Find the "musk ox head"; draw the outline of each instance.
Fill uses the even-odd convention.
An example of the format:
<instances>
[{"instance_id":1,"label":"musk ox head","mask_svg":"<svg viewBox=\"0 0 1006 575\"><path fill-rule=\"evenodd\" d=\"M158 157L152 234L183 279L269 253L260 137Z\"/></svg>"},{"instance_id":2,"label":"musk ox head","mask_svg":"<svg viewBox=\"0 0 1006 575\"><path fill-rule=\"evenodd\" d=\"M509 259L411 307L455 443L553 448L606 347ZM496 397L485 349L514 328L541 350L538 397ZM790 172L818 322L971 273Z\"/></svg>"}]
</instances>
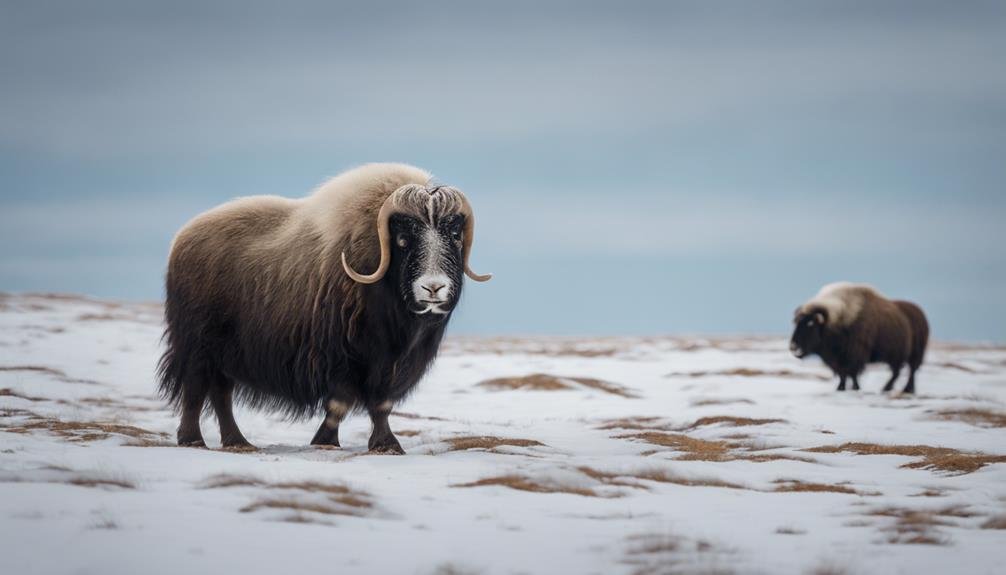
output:
<instances>
[{"instance_id":1,"label":"musk ox head","mask_svg":"<svg viewBox=\"0 0 1006 575\"><path fill-rule=\"evenodd\" d=\"M465 196L457 189L445 186L428 187L416 184L409 184L399 188L386 199L379 212L376 222L380 252L380 262L376 271L368 276L357 272L348 264L346 254L342 252L342 263L346 272L353 280L365 284L371 284L381 281L390 289L394 289L409 310L416 314L425 315L433 319L442 319L452 311L459 299L464 274L476 281L483 282L491 279L491 274L481 275L472 272L468 263L474 237L474 214Z\"/></svg>"},{"instance_id":2,"label":"musk ox head","mask_svg":"<svg viewBox=\"0 0 1006 575\"><path fill-rule=\"evenodd\" d=\"M818 353L821 347L828 319L828 311L822 307L812 307L808 309L801 306L796 312L794 319L795 326L790 343L790 350L797 358L801 358Z\"/></svg>"}]
</instances>

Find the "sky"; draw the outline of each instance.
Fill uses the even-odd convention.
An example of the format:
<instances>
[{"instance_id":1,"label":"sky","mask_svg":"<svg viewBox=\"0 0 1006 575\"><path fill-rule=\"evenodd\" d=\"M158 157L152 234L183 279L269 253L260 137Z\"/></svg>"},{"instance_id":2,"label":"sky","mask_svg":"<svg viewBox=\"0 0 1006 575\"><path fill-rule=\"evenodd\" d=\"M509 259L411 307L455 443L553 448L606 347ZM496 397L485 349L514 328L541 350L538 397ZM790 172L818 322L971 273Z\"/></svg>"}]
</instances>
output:
<instances>
[{"instance_id":1,"label":"sky","mask_svg":"<svg viewBox=\"0 0 1006 575\"><path fill-rule=\"evenodd\" d=\"M789 332L793 309L830 281L869 282L891 297L915 300L928 312L936 339L1004 342L1006 334L1006 2L368 2L0 2L0 291L74 292L115 299L159 300L169 244L175 231L195 214L235 197L264 193L301 198L325 179L362 162L395 161L417 164L466 192L479 218L471 267L496 274L491 283L468 284L450 332L481 335L778 334Z\"/></svg>"}]
</instances>

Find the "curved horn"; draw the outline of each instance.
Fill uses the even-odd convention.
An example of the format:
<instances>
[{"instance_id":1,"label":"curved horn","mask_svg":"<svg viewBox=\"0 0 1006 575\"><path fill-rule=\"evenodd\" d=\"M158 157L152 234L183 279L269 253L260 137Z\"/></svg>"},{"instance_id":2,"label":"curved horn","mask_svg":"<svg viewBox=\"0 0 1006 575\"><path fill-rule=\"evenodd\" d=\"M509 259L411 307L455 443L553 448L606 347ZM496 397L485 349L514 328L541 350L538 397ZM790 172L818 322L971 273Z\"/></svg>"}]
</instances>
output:
<instances>
[{"instance_id":1,"label":"curved horn","mask_svg":"<svg viewBox=\"0 0 1006 575\"><path fill-rule=\"evenodd\" d=\"M485 282L492 278L492 273L482 275L474 273L469 266L469 258L474 238L474 232L475 220L472 208L464 194L459 192L462 205L462 212L465 216L465 227L463 233L463 263L465 274L471 279L478 282Z\"/></svg>"},{"instance_id":2,"label":"curved horn","mask_svg":"<svg viewBox=\"0 0 1006 575\"><path fill-rule=\"evenodd\" d=\"M397 198L400 190L396 190L383 203L377 218L377 227L381 256L379 265L376 271L369 275L362 275L355 271L348 263L345 251L341 254L342 265L345 271L354 281L365 284L372 284L382 279L386 273L390 264L391 257L390 232L388 223L391 215L397 206Z\"/></svg>"}]
</instances>

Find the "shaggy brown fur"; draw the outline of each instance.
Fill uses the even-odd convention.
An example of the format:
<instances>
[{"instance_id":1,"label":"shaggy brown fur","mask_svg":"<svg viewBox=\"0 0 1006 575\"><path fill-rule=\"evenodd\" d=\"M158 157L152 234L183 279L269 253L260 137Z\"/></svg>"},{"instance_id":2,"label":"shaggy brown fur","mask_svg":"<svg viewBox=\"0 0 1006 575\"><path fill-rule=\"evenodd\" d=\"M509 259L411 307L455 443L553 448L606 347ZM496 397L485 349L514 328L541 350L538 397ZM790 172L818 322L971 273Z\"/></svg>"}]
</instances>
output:
<instances>
[{"instance_id":1,"label":"shaggy brown fur","mask_svg":"<svg viewBox=\"0 0 1006 575\"><path fill-rule=\"evenodd\" d=\"M404 398L423 375L436 354L450 314L421 316L407 310L401 289L407 283L405 258L383 280L367 285L355 282L343 269L340 258L344 252L354 270L377 269L381 255L376 222L386 199L400 189L394 213L436 230L459 218L460 192L450 188L426 188L431 176L421 169L399 164L370 164L345 173L329 181L307 198L294 200L270 196L238 199L198 216L179 232L172 246L166 281L167 350L160 363L161 392L183 412L178 437L180 444L203 445L198 418L207 396L218 417L224 446L249 446L234 420L231 407L232 395L254 406L283 411L294 417L310 415L324 408L328 415L313 442L338 446L337 425L353 409L366 409L374 421L371 449L402 452L386 421L393 403ZM460 294L462 245L452 254L457 298ZM464 246L466 252L473 239L467 237Z\"/></svg>"}]
</instances>

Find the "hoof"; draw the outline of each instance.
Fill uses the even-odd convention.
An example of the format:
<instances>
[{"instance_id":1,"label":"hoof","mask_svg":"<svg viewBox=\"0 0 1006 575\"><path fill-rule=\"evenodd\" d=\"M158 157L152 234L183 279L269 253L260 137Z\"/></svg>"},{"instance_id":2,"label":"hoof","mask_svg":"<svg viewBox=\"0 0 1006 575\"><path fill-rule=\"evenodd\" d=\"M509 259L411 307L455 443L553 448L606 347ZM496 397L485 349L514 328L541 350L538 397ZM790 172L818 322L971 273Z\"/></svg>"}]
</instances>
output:
<instances>
[{"instance_id":1,"label":"hoof","mask_svg":"<svg viewBox=\"0 0 1006 575\"><path fill-rule=\"evenodd\" d=\"M371 446L369 449L369 453L373 454L394 455L405 455L405 451L397 442L380 445Z\"/></svg>"},{"instance_id":2,"label":"hoof","mask_svg":"<svg viewBox=\"0 0 1006 575\"><path fill-rule=\"evenodd\" d=\"M202 438L198 439L190 440L186 440L178 439L178 446L182 447L201 448L205 448L206 446Z\"/></svg>"},{"instance_id":3,"label":"hoof","mask_svg":"<svg viewBox=\"0 0 1006 575\"><path fill-rule=\"evenodd\" d=\"M316 449L327 450L341 450L341 446L337 444L313 444L310 446Z\"/></svg>"}]
</instances>

